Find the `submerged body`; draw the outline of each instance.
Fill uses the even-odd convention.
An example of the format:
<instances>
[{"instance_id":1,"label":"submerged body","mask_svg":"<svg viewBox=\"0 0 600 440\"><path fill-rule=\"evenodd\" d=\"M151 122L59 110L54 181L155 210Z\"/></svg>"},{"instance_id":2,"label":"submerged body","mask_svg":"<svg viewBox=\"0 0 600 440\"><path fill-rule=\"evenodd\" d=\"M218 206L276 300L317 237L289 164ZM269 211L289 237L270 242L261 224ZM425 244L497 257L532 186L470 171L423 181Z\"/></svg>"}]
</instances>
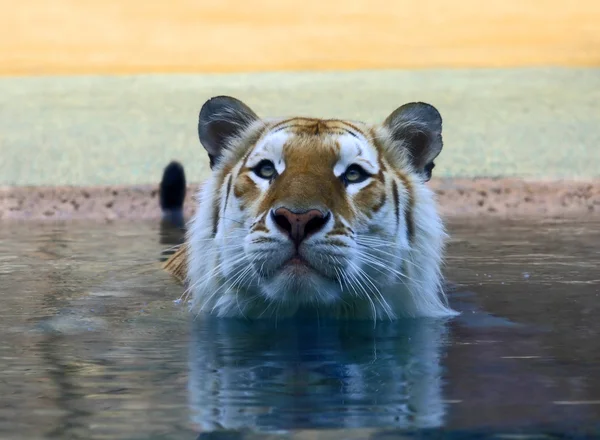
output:
<instances>
[{"instance_id":1,"label":"submerged body","mask_svg":"<svg viewBox=\"0 0 600 440\"><path fill-rule=\"evenodd\" d=\"M320 317L379 320L410 316L440 317L456 314L446 305L441 273L445 234L442 222L436 210L434 196L424 183L430 178L434 159L442 149L441 118L436 110L427 104L413 103L400 107L380 125L371 126L358 122L304 118L262 120L242 102L228 97L218 97L207 101L200 112L199 137L210 158L212 175L200 190L196 212L188 227L185 247L167 263L167 270L184 278L191 296L191 307L196 312L206 312L225 317L284 318L307 312Z\"/></svg>"}]
</instances>

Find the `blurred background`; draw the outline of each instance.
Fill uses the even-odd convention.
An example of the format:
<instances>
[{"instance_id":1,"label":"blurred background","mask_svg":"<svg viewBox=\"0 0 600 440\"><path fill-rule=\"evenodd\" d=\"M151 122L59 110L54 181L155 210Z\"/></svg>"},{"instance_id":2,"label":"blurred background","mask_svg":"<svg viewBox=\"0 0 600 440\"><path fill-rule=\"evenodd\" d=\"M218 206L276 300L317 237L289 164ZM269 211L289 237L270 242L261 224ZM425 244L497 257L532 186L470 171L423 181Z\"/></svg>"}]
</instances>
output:
<instances>
[{"instance_id":1,"label":"blurred background","mask_svg":"<svg viewBox=\"0 0 600 440\"><path fill-rule=\"evenodd\" d=\"M112 0L2 0L0 51L0 69L3 74L45 74L181 72L199 73L286 70L378 69L428 67L507 67L541 65L594 66L600 64L600 2L593 0L508 0L483 2L476 0L395 0L307 0L300 2L272 0L172 0L168 1Z\"/></svg>"},{"instance_id":2,"label":"blurred background","mask_svg":"<svg viewBox=\"0 0 600 440\"><path fill-rule=\"evenodd\" d=\"M215 94L232 93L266 116L302 114L356 118L377 122L407 100L427 100L438 107L445 118L447 151L441 156L440 176L591 177L599 174L589 160L589 147L599 143L600 84L600 2L596 0L508 0L484 2L472 0L339 0L294 2L271 0L151 0L0 0L0 147L5 159L0 165L0 185L154 183L166 161L176 158L184 162L194 182L208 173L196 136L196 115L204 100Z\"/></svg>"}]
</instances>

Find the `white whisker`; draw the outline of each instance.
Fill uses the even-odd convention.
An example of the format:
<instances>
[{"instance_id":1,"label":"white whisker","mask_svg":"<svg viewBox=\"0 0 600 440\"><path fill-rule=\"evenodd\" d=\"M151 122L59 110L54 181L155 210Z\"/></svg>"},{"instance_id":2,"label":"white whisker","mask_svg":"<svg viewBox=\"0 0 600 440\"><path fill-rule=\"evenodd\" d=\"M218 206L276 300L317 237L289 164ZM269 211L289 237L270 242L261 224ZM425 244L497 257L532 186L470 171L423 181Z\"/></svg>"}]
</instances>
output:
<instances>
[{"instance_id":1,"label":"white whisker","mask_svg":"<svg viewBox=\"0 0 600 440\"><path fill-rule=\"evenodd\" d=\"M388 319L392 320L393 312L390 306L385 299L379 288L375 285L370 276L359 267L351 262L351 264L363 278L366 281L370 284L372 288L372 292L374 293L376 298L388 316Z\"/></svg>"}]
</instances>

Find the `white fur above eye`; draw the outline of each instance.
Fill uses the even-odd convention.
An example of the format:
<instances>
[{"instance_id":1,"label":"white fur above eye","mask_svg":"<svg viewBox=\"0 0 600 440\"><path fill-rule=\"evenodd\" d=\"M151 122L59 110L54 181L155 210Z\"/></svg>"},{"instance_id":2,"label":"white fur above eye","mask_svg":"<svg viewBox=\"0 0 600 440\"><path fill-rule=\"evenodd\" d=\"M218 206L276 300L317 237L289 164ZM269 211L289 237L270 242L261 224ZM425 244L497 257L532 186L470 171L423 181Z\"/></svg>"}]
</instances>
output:
<instances>
[{"instance_id":1,"label":"white fur above eye","mask_svg":"<svg viewBox=\"0 0 600 440\"><path fill-rule=\"evenodd\" d=\"M285 162L283 156L283 150L285 143L289 140L289 135L285 132L278 132L276 133L270 134L261 139L248 157L246 164L247 167L252 168L257 165L263 160L269 160L273 163L278 174L282 174L285 169Z\"/></svg>"},{"instance_id":2,"label":"white fur above eye","mask_svg":"<svg viewBox=\"0 0 600 440\"><path fill-rule=\"evenodd\" d=\"M350 135L343 135L338 138L340 148L338 161L334 167L334 175L337 177L341 176L353 163L361 166L366 171L370 174L375 174L379 172L377 160L378 153L373 146L362 140Z\"/></svg>"}]
</instances>

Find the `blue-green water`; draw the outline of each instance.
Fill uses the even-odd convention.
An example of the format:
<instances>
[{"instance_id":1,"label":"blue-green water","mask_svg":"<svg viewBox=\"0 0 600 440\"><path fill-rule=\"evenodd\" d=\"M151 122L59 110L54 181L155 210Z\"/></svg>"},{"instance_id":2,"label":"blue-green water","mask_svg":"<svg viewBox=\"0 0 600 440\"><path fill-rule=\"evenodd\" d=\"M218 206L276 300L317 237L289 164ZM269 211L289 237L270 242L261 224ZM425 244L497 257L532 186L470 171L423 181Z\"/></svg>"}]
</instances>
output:
<instances>
[{"instance_id":1,"label":"blue-green water","mask_svg":"<svg viewBox=\"0 0 600 440\"><path fill-rule=\"evenodd\" d=\"M0 439L80 438L85 439L189 439L226 429L241 431L226 438L265 438L263 433L294 438L394 438L403 433L421 434L442 429L456 433L555 432L596 432L600 425L600 222L488 223L451 223L452 238L446 266L452 305L464 313L458 318L447 321L421 319L376 325L319 321L263 322L192 318L177 300L183 290L159 268L160 253L181 237L152 223L2 224L0 235Z\"/></svg>"}]
</instances>

